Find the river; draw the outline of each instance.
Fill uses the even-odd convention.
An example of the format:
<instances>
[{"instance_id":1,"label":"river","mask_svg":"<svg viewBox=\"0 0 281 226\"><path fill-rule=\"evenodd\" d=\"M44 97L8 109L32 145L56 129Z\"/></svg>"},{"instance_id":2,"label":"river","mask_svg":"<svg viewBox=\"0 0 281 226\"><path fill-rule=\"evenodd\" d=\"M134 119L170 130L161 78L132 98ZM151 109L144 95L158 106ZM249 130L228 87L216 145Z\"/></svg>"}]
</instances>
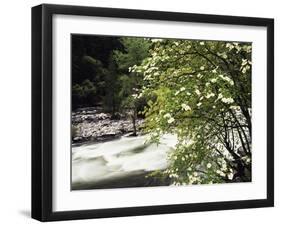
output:
<instances>
[{"instance_id":1,"label":"river","mask_svg":"<svg viewBox=\"0 0 281 226\"><path fill-rule=\"evenodd\" d=\"M164 135L160 140L160 144L152 144L147 142L148 137L145 135L135 137L123 136L116 140L78 145L72 145L72 190L107 188L136 187L151 186L169 185L169 179L165 180L146 176L156 170L164 170L169 166L168 153L175 147L177 140L175 135Z\"/></svg>"}]
</instances>

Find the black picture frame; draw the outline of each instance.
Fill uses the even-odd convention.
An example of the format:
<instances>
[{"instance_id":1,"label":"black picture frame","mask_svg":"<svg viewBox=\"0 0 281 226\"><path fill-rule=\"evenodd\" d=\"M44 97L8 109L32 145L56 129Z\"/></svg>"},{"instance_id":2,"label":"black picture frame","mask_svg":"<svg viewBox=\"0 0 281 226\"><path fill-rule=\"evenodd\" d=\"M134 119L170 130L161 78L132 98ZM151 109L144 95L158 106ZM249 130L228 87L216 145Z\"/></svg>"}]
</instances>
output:
<instances>
[{"instance_id":1,"label":"black picture frame","mask_svg":"<svg viewBox=\"0 0 281 226\"><path fill-rule=\"evenodd\" d=\"M169 12L109 8L57 5L43 4L32 8L32 218L42 221L51 221L96 218L114 217L157 214L218 210L239 209L246 208L269 207L274 206L274 19L230 16L209 15ZM170 21L175 21L232 25L262 26L267 28L267 140L267 199L202 203L186 204L172 204L168 205L101 209L64 211L55 213L52 209L52 202L53 198L52 191L52 110L52 81L52 19L55 14L105 17Z\"/></svg>"}]
</instances>

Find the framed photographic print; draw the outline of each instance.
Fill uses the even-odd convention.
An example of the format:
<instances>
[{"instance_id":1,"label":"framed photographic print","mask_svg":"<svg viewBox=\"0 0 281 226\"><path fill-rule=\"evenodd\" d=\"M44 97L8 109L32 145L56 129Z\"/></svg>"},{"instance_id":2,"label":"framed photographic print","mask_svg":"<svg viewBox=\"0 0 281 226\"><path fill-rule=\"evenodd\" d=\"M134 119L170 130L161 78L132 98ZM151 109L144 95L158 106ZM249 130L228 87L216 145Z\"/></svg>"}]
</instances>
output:
<instances>
[{"instance_id":1,"label":"framed photographic print","mask_svg":"<svg viewBox=\"0 0 281 226\"><path fill-rule=\"evenodd\" d=\"M274 205L274 28L273 19L152 11L43 4L32 8L32 217L41 221L48 221L187 212L244 208L267 207Z\"/></svg>"}]
</instances>

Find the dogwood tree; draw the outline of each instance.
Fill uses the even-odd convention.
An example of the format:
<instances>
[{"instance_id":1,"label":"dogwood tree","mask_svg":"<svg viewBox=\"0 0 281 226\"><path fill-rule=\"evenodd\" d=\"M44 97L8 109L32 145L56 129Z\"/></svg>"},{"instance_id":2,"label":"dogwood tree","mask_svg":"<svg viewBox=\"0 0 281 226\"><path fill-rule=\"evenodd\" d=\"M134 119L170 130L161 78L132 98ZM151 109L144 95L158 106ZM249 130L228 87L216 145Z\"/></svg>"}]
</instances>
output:
<instances>
[{"instance_id":1,"label":"dogwood tree","mask_svg":"<svg viewBox=\"0 0 281 226\"><path fill-rule=\"evenodd\" d=\"M140 65L136 65L131 69L137 73L142 73L144 77L144 85L136 98L149 97L148 107L145 108L145 131L151 135L152 141L157 142L163 134L171 133L176 135L178 140L176 147L169 155L170 167L162 173L172 179L175 184L199 184L244 181L251 181L251 67L251 56L252 50L251 43L213 41L162 39L151 39L153 44L148 57Z\"/></svg>"}]
</instances>

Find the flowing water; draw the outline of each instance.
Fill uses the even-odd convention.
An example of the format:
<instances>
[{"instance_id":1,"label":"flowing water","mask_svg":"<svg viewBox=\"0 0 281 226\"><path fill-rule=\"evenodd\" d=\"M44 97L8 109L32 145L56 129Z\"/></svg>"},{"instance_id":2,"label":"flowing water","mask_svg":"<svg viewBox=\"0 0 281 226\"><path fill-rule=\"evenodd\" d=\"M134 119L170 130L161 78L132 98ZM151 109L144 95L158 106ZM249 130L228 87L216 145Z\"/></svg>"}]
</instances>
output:
<instances>
[{"instance_id":1,"label":"flowing water","mask_svg":"<svg viewBox=\"0 0 281 226\"><path fill-rule=\"evenodd\" d=\"M176 136L170 135L163 136L160 140L160 144L152 144L147 143L147 136L143 135L144 136L130 137L125 136L117 140L90 144L85 144L72 147L72 190L83 189L106 188L131 187L148 186L167 185L168 182L159 180L147 179L147 175L156 170L165 170L168 166L168 154L175 146L177 141Z\"/></svg>"}]
</instances>

